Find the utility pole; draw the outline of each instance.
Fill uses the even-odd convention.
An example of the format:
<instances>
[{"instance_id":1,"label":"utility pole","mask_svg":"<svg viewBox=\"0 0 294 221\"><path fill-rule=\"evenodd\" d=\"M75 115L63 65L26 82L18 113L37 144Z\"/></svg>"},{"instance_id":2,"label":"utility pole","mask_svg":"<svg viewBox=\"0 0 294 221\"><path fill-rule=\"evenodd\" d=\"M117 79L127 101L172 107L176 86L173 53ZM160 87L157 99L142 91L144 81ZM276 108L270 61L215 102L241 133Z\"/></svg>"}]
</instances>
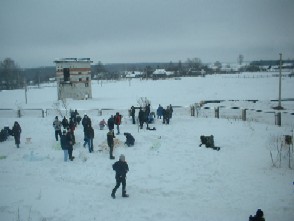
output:
<instances>
[{"instance_id":1,"label":"utility pole","mask_svg":"<svg viewBox=\"0 0 294 221\"><path fill-rule=\"evenodd\" d=\"M282 84L281 86L282 82L281 84L282 73L281 68L282 70L282 53L278 54L280 55L280 59L279 70L279 97L278 106L275 108L279 110L283 109L282 105L281 104L281 90Z\"/></svg>"},{"instance_id":2,"label":"utility pole","mask_svg":"<svg viewBox=\"0 0 294 221\"><path fill-rule=\"evenodd\" d=\"M281 103L281 73L282 59L282 55L280 52L280 59L279 74L279 102L278 107L281 108L282 108Z\"/></svg>"},{"instance_id":3,"label":"utility pole","mask_svg":"<svg viewBox=\"0 0 294 221\"><path fill-rule=\"evenodd\" d=\"M27 83L25 78L24 80L25 94L25 99L27 105Z\"/></svg>"}]
</instances>

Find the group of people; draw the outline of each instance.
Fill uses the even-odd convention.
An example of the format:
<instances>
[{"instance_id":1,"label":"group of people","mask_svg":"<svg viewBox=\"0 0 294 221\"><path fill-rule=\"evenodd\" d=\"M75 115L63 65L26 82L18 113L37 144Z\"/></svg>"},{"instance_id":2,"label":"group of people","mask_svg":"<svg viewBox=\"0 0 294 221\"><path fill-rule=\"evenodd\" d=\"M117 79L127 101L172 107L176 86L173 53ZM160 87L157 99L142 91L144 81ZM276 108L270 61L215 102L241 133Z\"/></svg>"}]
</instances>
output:
<instances>
[{"instance_id":1,"label":"group of people","mask_svg":"<svg viewBox=\"0 0 294 221\"><path fill-rule=\"evenodd\" d=\"M148 129L149 128L149 124L153 123L155 119L155 113L150 111L150 104L148 104L144 107L134 108L136 107L132 106L129 112L131 117L132 117L132 123L135 124L136 124L136 119L135 112L136 114L136 109L139 109L138 116L139 125L140 129L143 129L143 126L145 122L147 126L146 128ZM165 124L169 124L172 117L173 112L173 108L171 104L164 109L160 104L159 105L156 112L157 118L158 119L162 119L162 123Z\"/></svg>"},{"instance_id":2,"label":"group of people","mask_svg":"<svg viewBox=\"0 0 294 221\"><path fill-rule=\"evenodd\" d=\"M109 130L107 134L107 143L110 150L109 152L110 156L110 159L115 159L114 155L113 157L114 140L115 136L114 131L115 124L116 126L117 131L116 135L119 135L120 133L120 127L122 120L122 116L118 111L115 115L111 115L106 124L107 125ZM126 137L126 141L125 143L128 147L133 146L135 142L135 138L129 133L125 132L124 134Z\"/></svg>"},{"instance_id":3,"label":"group of people","mask_svg":"<svg viewBox=\"0 0 294 221\"><path fill-rule=\"evenodd\" d=\"M165 109L159 104L158 108L157 109L157 118L159 119L163 119L163 124L169 124L170 120L172 117L173 112L173 108L171 104L170 105L165 108L167 109Z\"/></svg>"},{"instance_id":4,"label":"group of people","mask_svg":"<svg viewBox=\"0 0 294 221\"><path fill-rule=\"evenodd\" d=\"M76 127L80 122L75 119L79 119L75 116L79 116L76 110L71 116L70 121L72 124L67 121L65 116L61 122L57 115L53 122L53 126L55 130L55 138L58 142L60 137L61 148L64 150L64 161L67 161L68 159L72 160L75 158L72 156L73 146L75 143L75 138L74 131ZM118 111L115 115L111 115L107 122L104 119L99 122L100 131L107 125L109 130L107 133L107 143L109 147L110 159L115 159L114 155L113 157L114 139L115 138L114 131L115 125L117 131L116 135L120 135L120 127L122 120L122 116ZM89 153L91 153L94 151L94 147L93 140L95 135L94 130L92 126L92 122L89 116L86 113L81 121L83 128L84 136L84 140L83 147L88 147ZM125 144L128 146L134 145L135 140L133 136L129 133L124 133L126 140ZM62 127L65 128L61 134ZM68 158L66 155L68 151Z\"/></svg>"}]
</instances>

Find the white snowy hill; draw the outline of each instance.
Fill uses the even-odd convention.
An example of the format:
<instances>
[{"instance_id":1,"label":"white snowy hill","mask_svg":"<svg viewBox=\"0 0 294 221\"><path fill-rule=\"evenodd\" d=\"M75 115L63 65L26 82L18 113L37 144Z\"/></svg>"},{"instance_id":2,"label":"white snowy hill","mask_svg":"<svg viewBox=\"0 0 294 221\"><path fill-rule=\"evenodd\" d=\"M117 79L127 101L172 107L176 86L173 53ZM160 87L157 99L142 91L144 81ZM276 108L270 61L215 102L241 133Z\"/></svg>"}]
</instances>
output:
<instances>
[{"instance_id":1,"label":"white snowy hill","mask_svg":"<svg viewBox=\"0 0 294 221\"><path fill-rule=\"evenodd\" d=\"M105 220L138 221L145 220L176 221L206 220L211 221L227 221L246 220L260 208L264 211L266 221L292 221L294 217L294 170L288 167L289 152L285 144L281 153L281 166L279 162L277 148L285 135L293 135L293 116L281 127L268 123L209 117L200 113L199 118L190 116L189 106L204 100L227 100L221 104L209 104L210 108L215 105L238 106L267 110L278 104L270 101L278 98L278 77L252 77L252 74L210 76L203 78L188 78L152 81L138 80L92 82L93 99L82 101L67 100L68 108L77 109L82 116L86 113L92 120L95 132L94 145L94 153L90 153L82 146L83 138L83 129L80 124L75 131L77 143L74 147L73 155L77 158L71 162L63 162L63 152L59 147L59 143L55 141L52 123L57 113L49 111L46 117L26 115L20 118L6 115L5 110L0 117L0 128L7 126L12 127L14 121L18 121L22 128L20 149L15 148L13 136L0 144L0 220L7 221L74 221ZM53 109L57 96L57 88L53 85L41 85L41 88L30 88L28 92L28 101L26 105L24 90L0 91L1 108L10 109ZM164 107L170 104L177 106L169 125L163 124L159 118L150 126L156 127L156 131L142 130L138 130L138 126L131 123L127 110L142 97L150 99L154 112L160 103ZM115 161L110 160L106 142L107 129L99 130L98 122L104 118L106 120L118 111L123 115L121 134L116 136ZM121 197L121 189L118 190L116 200L110 197L111 191L115 185L114 172L111 165L118 159L120 154L125 154L130 170L127 176L127 192L131 195L127 199ZM215 145L221 147L220 152L209 148L199 147L201 135L214 135ZM282 98L293 98L294 78L283 78ZM129 132L137 139L134 147L124 146L124 132ZM288 112L294 112L294 101L284 101L283 105ZM101 117L95 109L112 109L103 111ZM294 168L293 149L290 154L292 166ZM259 100L255 104L244 100ZM274 165L269 153L273 154ZM27 138L31 138L31 142L27 142Z\"/></svg>"}]
</instances>

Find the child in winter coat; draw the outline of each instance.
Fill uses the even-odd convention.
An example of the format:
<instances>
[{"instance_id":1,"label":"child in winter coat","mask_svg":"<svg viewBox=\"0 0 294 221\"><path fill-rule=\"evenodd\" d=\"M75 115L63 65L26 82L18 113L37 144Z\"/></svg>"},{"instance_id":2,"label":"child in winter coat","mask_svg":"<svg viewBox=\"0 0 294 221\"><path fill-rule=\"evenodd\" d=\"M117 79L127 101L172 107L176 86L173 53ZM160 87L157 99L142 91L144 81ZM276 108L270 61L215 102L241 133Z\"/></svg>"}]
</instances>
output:
<instances>
[{"instance_id":1,"label":"child in winter coat","mask_svg":"<svg viewBox=\"0 0 294 221\"><path fill-rule=\"evenodd\" d=\"M100 130L103 130L104 128L107 124L105 120L104 119L100 121L99 124Z\"/></svg>"}]
</instances>

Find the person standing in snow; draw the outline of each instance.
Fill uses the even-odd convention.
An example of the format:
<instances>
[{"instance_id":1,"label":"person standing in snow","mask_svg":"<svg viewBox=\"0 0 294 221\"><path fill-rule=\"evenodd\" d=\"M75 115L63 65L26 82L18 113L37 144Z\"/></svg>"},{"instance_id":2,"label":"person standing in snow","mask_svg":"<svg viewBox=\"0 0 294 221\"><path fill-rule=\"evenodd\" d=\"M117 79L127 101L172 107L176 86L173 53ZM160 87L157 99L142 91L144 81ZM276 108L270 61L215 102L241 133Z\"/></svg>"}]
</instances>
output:
<instances>
[{"instance_id":1,"label":"person standing in snow","mask_svg":"<svg viewBox=\"0 0 294 221\"><path fill-rule=\"evenodd\" d=\"M116 162L112 165L113 169L116 173L115 177L116 181L116 185L112 191L111 196L114 200L115 198L115 194L117 190L120 186L121 183L122 185L122 197L129 197L129 196L126 192L126 175L129 170L129 168L127 162L125 161L125 157L122 153L119 158L119 161Z\"/></svg>"},{"instance_id":2,"label":"person standing in snow","mask_svg":"<svg viewBox=\"0 0 294 221\"><path fill-rule=\"evenodd\" d=\"M136 124L135 119L135 107L133 106L132 105L130 113L132 118L132 123L135 124Z\"/></svg>"},{"instance_id":3,"label":"person standing in snow","mask_svg":"<svg viewBox=\"0 0 294 221\"><path fill-rule=\"evenodd\" d=\"M88 125L91 125L91 119L85 114L82 120L82 122L84 133L84 142L83 146L85 147L87 143L87 140L86 131L88 127Z\"/></svg>"},{"instance_id":4,"label":"person standing in snow","mask_svg":"<svg viewBox=\"0 0 294 221\"><path fill-rule=\"evenodd\" d=\"M93 151L93 143L94 135L94 131L93 127L89 124L88 124L85 129L85 143L88 144L89 153L92 153Z\"/></svg>"},{"instance_id":5,"label":"person standing in snow","mask_svg":"<svg viewBox=\"0 0 294 221\"><path fill-rule=\"evenodd\" d=\"M120 128L119 127L121 123L122 115L118 114L120 113L118 111L114 117L114 124L116 125L117 129L117 135L121 134L120 133Z\"/></svg>"},{"instance_id":6,"label":"person standing in snow","mask_svg":"<svg viewBox=\"0 0 294 221\"><path fill-rule=\"evenodd\" d=\"M16 121L15 120L14 126L12 128L12 133L14 137L16 146L18 147L16 148L19 148L20 142L20 135L22 131L20 126L18 122Z\"/></svg>"},{"instance_id":7,"label":"person standing in snow","mask_svg":"<svg viewBox=\"0 0 294 221\"><path fill-rule=\"evenodd\" d=\"M71 130L72 133L74 133L76 126L76 124L72 118L70 118L69 121L69 126L68 126Z\"/></svg>"},{"instance_id":8,"label":"person standing in snow","mask_svg":"<svg viewBox=\"0 0 294 221\"><path fill-rule=\"evenodd\" d=\"M61 133L61 128L62 124L60 120L59 121L58 116L56 116L54 122L53 121L53 126L55 130L55 137L57 142L58 140L58 135L60 138L62 134Z\"/></svg>"},{"instance_id":9,"label":"person standing in snow","mask_svg":"<svg viewBox=\"0 0 294 221\"><path fill-rule=\"evenodd\" d=\"M110 130L107 134L107 143L110 149L110 159L115 159L115 157L113 155L114 142L114 138L115 138L113 130Z\"/></svg>"},{"instance_id":10,"label":"person standing in snow","mask_svg":"<svg viewBox=\"0 0 294 221\"><path fill-rule=\"evenodd\" d=\"M68 148L68 152L69 158L72 162L75 157L72 155L73 151L73 146L75 142L75 138L73 133L69 127L66 135L66 144Z\"/></svg>"},{"instance_id":11,"label":"person standing in snow","mask_svg":"<svg viewBox=\"0 0 294 221\"><path fill-rule=\"evenodd\" d=\"M163 108L159 103L159 107L157 109L157 120L159 118L160 120L163 114Z\"/></svg>"},{"instance_id":12,"label":"person standing in snow","mask_svg":"<svg viewBox=\"0 0 294 221\"><path fill-rule=\"evenodd\" d=\"M64 115L64 117L61 123L62 123L63 128L66 129L69 125L69 123L66 117Z\"/></svg>"},{"instance_id":13,"label":"person standing in snow","mask_svg":"<svg viewBox=\"0 0 294 221\"><path fill-rule=\"evenodd\" d=\"M173 108L171 104L169 106L170 113L170 117L169 117L171 120L173 113Z\"/></svg>"},{"instance_id":14,"label":"person standing in snow","mask_svg":"<svg viewBox=\"0 0 294 221\"><path fill-rule=\"evenodd\" d=\"M114 130L114 118L112 114L111 116L108 120L107 124L109 129L109 131Z\"/></svg>"},{"instance_id":15,"label":"person standing in snow","mask_svg":"<svg viewBox=\"0 0 294 221\"><path fill-rule=\"evenodd\" d=\"M68 159L68 150L67 143L66 132L64 129L61 137L60 140L61 147L64 152L64 161L66 162Z\"/></svg>"},{"instance_id":16,"label":"person standing in snow","mask_svg":"<svg viewBox=\"0 0 294 221\"><path fill-rule=\"evenodd\" d=\"M140 126L140 129L143 129L143 125L145 120L145 112L143 111L141 107L140 108L138 115L139 122Z\"/></svg>"}]
</instances>

